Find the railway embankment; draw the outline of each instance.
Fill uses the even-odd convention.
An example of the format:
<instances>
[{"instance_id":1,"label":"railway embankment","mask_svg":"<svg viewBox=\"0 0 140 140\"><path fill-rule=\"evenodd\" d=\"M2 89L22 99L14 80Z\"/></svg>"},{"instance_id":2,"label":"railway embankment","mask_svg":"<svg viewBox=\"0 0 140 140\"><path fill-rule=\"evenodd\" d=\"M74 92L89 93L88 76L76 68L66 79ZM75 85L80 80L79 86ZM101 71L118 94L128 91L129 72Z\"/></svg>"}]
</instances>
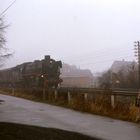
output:
<instances>
[{"instance_id":1,"label":"railway embankment","mask_svg":"<svg viewBox=\"0 0 140 140\"><path fill-rule=\"evenodd\" d=\"M88 89L86 93L86 89L69 89L69 90L65 88L56 90L54 89L45 90L43 89L11 89L1 88L1 91L4 91L3 94L7 94L9 95L23 98L39 102L42 102L65 107L84 112L88 112L88 113L100 115L122 120L136 122L136 117L138 113L138 109L135 105L136 92L132 91L116 91L112 92L111 90L99 90Z\"/></svg>"}]
</instances>

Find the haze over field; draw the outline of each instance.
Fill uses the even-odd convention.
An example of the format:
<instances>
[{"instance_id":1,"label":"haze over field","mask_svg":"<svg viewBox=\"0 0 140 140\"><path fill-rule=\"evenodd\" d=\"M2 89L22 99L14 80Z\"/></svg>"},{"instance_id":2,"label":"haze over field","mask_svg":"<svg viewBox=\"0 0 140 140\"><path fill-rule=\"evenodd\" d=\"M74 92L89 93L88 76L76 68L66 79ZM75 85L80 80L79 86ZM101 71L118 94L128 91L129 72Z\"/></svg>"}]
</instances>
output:
<instances>
[{"instance_id":1,"label":"haze over field","mask_svg":"<svg viewBox=\"0 0 140 140\"><path fill-rule=\"evenodd\" d=\"M7 47L14 51L14 55L7 63L6 67L10 67L28 61L32 61L36 59L41 59L47 54L51 55L51 57L56 59L61 60L66 63L74 64L81 68L86 68L92 70L93 72L102 71L110 67L114 60L123 60L121 59L135 61L133 47L135 41L140 40L140 17L139 19L140 11L140 0L72 0L17 0L15 4L6 12L5 19L6 23L10 24L10 26L7 30ZM13 1L11 0L0 0L0 13Z\"/></svg>"}]
</instances>

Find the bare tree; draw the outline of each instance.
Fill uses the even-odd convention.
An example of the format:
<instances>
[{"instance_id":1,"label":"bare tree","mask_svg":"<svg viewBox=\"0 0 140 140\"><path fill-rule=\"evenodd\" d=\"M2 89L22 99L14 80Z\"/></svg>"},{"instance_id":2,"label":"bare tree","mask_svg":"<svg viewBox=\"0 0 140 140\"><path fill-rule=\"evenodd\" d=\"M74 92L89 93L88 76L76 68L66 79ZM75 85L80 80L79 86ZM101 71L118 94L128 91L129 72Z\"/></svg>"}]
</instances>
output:
<instances>
[{"instance_id":1,"label":"bare tree","mask_svg":"<svg viewBox=\"0 0 140 140\"><path fill-rule=\"evenodd\" d=\"M8 58L13 54L11 53L9 53L9 51L7 47L6 46L6 39L4 35L5 33L5 29L9 26L5 25L3 18L3 17L8 10L16 1L17 0L15 0L11 2L9 6L0 13L0 66L4 65L3 64L3 61Z\"/></svg>"},{"instance_id":2,"label":"bare tree","mask_svg":"<svg viewBox=\"0 0 140 140\"><path fill-rule=\"evenodd\" d=\"M104 72L101 77L100 76L98 80L99 82L99 87L102 88L107 89L111 88L111 71L109 70L105 72Z\"/></svg>"},{"instance_id":3,"label":"bare tree","mask_svg":"<svg viewBox=\"0 0 140 140\"><path fill-rule=\"evenodd\" d=\"M114 73L110 70L106 71L108 72L103 73L103 74L99 79L99 86L102 88L138 88L138 67L136 63L134 62L133 62L130 64L126 67L125 66L125 70L122 66L122 69L121 67L119 71Z\"/></svg>"},{"instance_id":4,"label":"bare tree","mask_svg":"<svg viewBox=\"0 0 140 140\"><path fill-rule=\"evenodd\" d=\"M5 24L3 18L4 17L0 17L0 66L2 66L5 59L9 58L12 54L13 53L9 53L9 51L7 47L6 46L6 40L5 36L4 36L6 31L5 31L8 26L6 25Z\"/></svg>"}]
</instances>

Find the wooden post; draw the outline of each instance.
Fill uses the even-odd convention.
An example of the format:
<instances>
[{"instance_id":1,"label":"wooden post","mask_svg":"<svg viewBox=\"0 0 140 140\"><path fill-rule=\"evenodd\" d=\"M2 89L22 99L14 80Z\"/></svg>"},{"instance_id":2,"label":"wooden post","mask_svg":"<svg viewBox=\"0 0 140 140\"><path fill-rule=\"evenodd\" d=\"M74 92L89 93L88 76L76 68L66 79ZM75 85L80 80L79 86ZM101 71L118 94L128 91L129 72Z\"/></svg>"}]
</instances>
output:
<instances>
[{"instance_id":1,"label":"wooden post","mask_svg":"<svg viewBox=\"0 0 140 140\"><path fill-rule=\"evenodd\" d=\"M15 92L15 89L13 87L12 89L12 93L14 96Z\"/></svg>"},{"instance_id":2,"label":"wooden post","mask_svg":"<svg viewBox=\"0 0 140 140\"><path fill-rule=\"evenodd\" d=\"M115 95L111 95L111 106L114 110L115 106Z\"/></svg>"},{"instance_id":3,"label":"wooden post","mask_svg":"<svg viewBox=\"0 0 140 140\"><path fill-rule=\"evenodd\" d=\"M47 99L46 98L46 92L44 87L43 89L43 100Z\"/></svg>"},{"instance_id":4,"label":"wooden post","mask_svg":"<svg viewBox=\"0 0 140 140\"><path fill-rule=\"evenodd\" d=\"M72 102L71 101L71 94L68 90L68 103Z\"/></svg>"},{"instance_id":5,"label":"wooden post","mask_svg":"<svg viewBox=\"0 0 140 140\"><path fill-rule=\"evenodd\" d=\"M136 116L136 120L137 122L140 121L140 105L139 107L140 101L140 90L139 93L137 97L137 101L138 105L137 103L138 111Z\"/></svg>"},{"instance_id":6,"label":"wooden post","mask_svg":"<svg viewBox=\"0 0 140 140\"><path fill-rule=\"evenodd\" d=\"M84 99L86 103L88 100L88 93L84 93Z\"/></svg>"},{"instance_id":7,"label":"wooden post","mask_svg":"<svg viewBox=\"0 0 140 140\"><path fill-rule=\"evenodd\" d=\"M58 93L57 89L54 90L54 94L55 98L54 96L55 100L57 100Z\"/></svg>"}]
</instances>

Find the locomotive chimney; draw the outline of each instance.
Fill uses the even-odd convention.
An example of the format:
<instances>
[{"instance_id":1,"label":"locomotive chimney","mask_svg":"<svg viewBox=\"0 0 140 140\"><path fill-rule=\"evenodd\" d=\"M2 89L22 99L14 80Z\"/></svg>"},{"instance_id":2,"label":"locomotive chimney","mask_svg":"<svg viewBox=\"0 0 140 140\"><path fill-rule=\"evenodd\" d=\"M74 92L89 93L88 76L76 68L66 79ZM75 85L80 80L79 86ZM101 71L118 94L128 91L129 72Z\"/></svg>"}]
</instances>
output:
<instances>
[{"instance_id":1,"label":"locomotive chimney","mask_svg":"<svg viewBox=\"0 0 140 140\"><path fill-rule=\"evenodd\" d=\"M45 60L50 60L50 55L46 55L45 58Z\"/></svg>"}]
</instances>

